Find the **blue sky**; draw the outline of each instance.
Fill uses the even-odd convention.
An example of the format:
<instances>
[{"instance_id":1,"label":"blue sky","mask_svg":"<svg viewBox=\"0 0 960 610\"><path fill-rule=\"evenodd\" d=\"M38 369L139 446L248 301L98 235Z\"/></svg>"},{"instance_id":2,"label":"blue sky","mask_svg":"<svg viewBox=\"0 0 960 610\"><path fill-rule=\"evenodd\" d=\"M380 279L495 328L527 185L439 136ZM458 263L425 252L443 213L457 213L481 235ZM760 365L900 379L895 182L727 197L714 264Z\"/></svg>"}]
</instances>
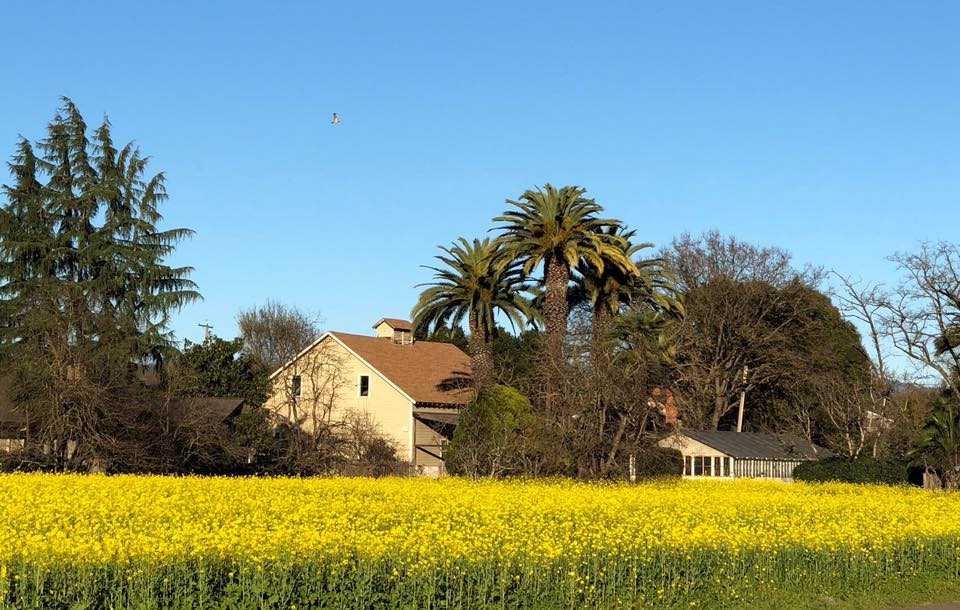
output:
<instances>
[{"instance_id":1,"label":"blue sky","mask_svg":"<svg viewBox=\"0 0 960 610\"><path fill-rule=\"evenodd\" d=\"M797 259L871 280L892 282L896 275L885 257L925 240L955 239L960 213L960 4L953 2L757 2L594 3L534 2L294 3L188 2L150 6L140 3L20 2L3 5L0 154L8 159L18 134L39 139L62 94L72 97L91 124L108 112L116 140L136 139L168 178L167 223L196 229L196 236L179 249L175 262L192 265L205 300L179 313L173 326L180 337L202 337L198 323L209 319L221 336L234 336L237 311L272 298L322 313L328 328L365 333L380 316L407 316L437 246L459 236L483 236L506 199L542 182L583 185L615 216L637 229L641 238L662 245L678 234L715 228L743 239L786 247ZM329 125L331 112L342 115L342 125Z\"/></svg>"}]
</instances>

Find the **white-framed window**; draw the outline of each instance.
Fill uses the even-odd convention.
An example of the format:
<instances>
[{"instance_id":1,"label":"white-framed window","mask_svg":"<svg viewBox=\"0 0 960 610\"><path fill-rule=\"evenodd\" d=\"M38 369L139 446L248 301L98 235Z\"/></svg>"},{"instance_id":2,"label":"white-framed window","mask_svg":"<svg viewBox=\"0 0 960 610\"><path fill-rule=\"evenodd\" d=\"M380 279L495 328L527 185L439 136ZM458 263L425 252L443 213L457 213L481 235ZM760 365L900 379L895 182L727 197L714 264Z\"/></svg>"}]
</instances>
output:
<instances>
[{"instance_id":1,"label":"white-framed window","mask_svg":"<svg viewBox=\"0 0 960 610\"><path fill-rule=\"evenodd\" d=\"M684 456L684 475L689 476L731 476L731 458L727 457L713 456Z\"/></svg>"},{"instance_id":2,"label":"white-framed window","mask_svg":"<svg viewBox=\"0 0 960 610\"><path fill-rule=\"evenodd\" d=\"M361 397L365 397L369 396L369 391L370 387L368 375L360 375L358 383L358 395Z\"/></svg>"}]
</instances>

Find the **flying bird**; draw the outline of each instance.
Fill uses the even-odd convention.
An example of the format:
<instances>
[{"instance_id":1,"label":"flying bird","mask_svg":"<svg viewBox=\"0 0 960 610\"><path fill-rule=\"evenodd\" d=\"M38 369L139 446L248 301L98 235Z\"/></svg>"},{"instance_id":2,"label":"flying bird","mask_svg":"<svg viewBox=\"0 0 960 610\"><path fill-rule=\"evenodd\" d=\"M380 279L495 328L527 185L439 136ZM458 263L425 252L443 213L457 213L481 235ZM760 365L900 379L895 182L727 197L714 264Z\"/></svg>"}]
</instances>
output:
<instances>
[{"instance_id":1,"label":"flying bird","mask_svg":"<svg viewBox=\"0 0 960 610\"><path fill-rule=\"evenodd\" d=\"M342 123L340 118L336 112L332 113L332 118L331 123L335 125Z\"/></svg>"}]
</instances>

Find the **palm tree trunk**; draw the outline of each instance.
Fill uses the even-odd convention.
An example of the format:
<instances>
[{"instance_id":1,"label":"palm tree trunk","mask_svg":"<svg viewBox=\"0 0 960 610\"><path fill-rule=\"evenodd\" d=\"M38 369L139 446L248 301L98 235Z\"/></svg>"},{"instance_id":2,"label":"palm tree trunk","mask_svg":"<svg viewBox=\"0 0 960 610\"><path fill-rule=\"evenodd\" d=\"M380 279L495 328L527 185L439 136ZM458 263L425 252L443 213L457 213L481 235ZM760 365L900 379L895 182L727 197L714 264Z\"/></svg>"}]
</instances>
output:
<instances>
[{"instance_id":1,"label":"palm tree trunk","mask_svg":"<svg viewBox=\"0 0 960 610\"><path fill-rule=\"evenodd\" d=\"M570 275L569 269L565 262L548 256L545 260L545 297L543 311L548 351L550 357L558 362L562 356L562 349L566 331L568 312L567 292Z\"/></svg>"},{"instance_id":2,"label":"palm tree trunk","mask_svg":"<svg viewBox=\"0 0 960 610\"><path fill-rule=\"evenodd\" d=\"M598 301L593 308L593 314L591 338L591 359L595 368L606 362L609 349L609 338L613 321L613 313L603 304Z\"/></svg>"},{"instance_id":3,"label":"palm tree trunk","mask_svg":"<svg viewBox=\"0 0 960 610\"><path fill-rule=\"evenodd\" d=\"M492 348L490 342L481 329L475 312L471 311L469 317L469 331L468 348L470 352L472 372L474 387L478 390L490 384L492 377Z\"/></svg>"}]
</instances>

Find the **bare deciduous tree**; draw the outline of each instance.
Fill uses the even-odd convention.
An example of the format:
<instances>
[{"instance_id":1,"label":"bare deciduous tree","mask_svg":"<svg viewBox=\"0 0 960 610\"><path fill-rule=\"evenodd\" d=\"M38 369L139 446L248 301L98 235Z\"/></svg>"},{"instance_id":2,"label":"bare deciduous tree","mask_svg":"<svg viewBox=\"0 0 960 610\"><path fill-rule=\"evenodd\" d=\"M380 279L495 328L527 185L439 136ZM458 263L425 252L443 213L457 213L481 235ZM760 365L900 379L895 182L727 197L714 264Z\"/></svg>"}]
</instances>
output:
<instances>
[{"instance_id":1,"label":"bare deciduous tree","mask_svg":"<svg viewBox=\"0 0 960 610\"><path fill-rule=\"evenodd\" d=\"M795 268L792 263L792 254L778 247L760 246L741 241L733 236L723 236L714 229L695 237L686 232L674 239L670 246L661 251L660 258L664 260L666 268L672 272L677 279L680 290L685 292L720 278L735 282L759 281L776 287L783 287L795 280L812 287L819 286L825 275L823 269L808 265L801 269Z\"/></svg>"},{"instance_id":2,"label":"bare deciduous tree","mask_svg":"<svg viewBox=\"0 0 960 610\"><path fill-rule=\"evenodd\" d=\"M901 283L882 302L882 330L894 348L916 365L914 372L920 380L935 379L947 387L955 399L960 398L960 340L960 255L960 247L946 243L922 243L918 252L896 254L891 259L905 276Z\"/></svg>"},{"instance_id":3,"label":"bare deciduous tree","mask_svg":"<svg viewBox=\"0 0 960 610\"><path fill-rule=\"evenodd\" d=\"M869 438L872 456L877 458L884 441L893 428L892 424L902 419L903 413L898 413L896 407L906 405L903 401L895 403L891 400L895 381L887 364L888 357L884 341L882 314L886 297L880 285L855 281L834 271L833 275L840 281L841 289L834 294L840 309L847 318L858 322L865 331L867 348L870 355L870 379L852 385L848 383L835 388L837 394L824 397L824 409L834 427L834 433L838 433L845 438L846 454L852 457L859 455L862 445ZM851 442L854 437L861 438L861 444ZM854 424L858 431L852 432Z\"/></svg>"},{"instance_id":4,"label":"bare deciduous tree","mask_svg":"<svg viewBox=\"0 0 960 610\"><path fill-rule=\"evenodd\" d=\"M320 335L320 316L302 311L296 307L270 300L264 306L256 306L241 312L237 317L237 322L244 340L246 350L254 355L266 371L272 372L291 360L302 350Z\"/></svg>"}]
</instances>

